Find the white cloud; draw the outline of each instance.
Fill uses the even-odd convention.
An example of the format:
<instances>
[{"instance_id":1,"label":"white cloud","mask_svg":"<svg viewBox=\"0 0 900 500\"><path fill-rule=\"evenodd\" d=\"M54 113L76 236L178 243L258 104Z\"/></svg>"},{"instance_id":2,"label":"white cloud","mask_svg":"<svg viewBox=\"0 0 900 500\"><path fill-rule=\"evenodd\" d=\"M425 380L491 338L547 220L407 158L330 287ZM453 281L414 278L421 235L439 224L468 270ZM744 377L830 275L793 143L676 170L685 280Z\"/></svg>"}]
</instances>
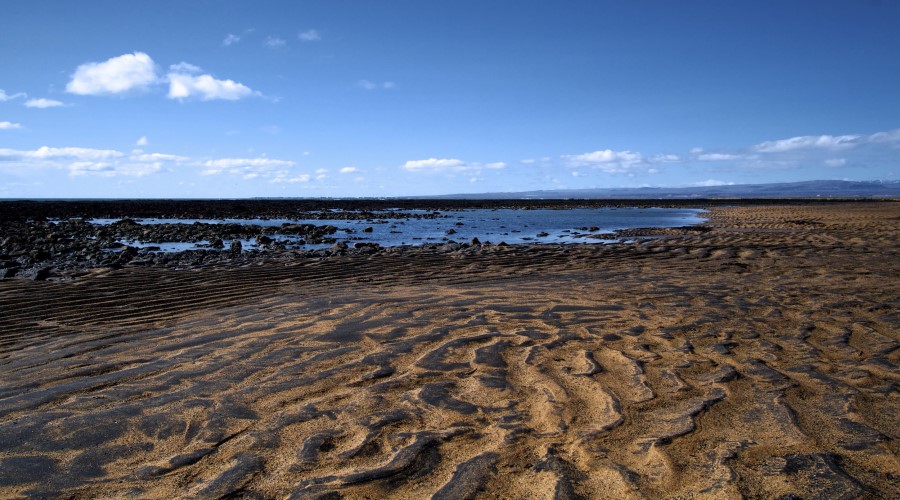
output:
<instances>
[{"instance_id":1,"label":"white cloud","mask_svg":"<svg viewBox=\"0 0 900 500\"><path fill-rule=\"evenodd\" d=\"M0 130L5 130L18 129L22 128L21 124L7 121L0 121Z\"/></svg>"},{"instance_id":2,"label":"white cloud","mask_svg":"<svg viewBox=\"0 0 900 500\"><path fill-rule=\"evenodd\" d=\"M186 156L154 152L146 153L140 149L134 149L128 154L115 150L111 150L71 147L45 147L32 150L0 149L0 168L7 170L19 169L25 172L36 169L45 168L66 171L72 176L139 177L170 171L178 167L200 167L195 172L201 175L230 174L239 176L245 179L263 178L268 179L281 179L277 182L304 182L304 174L292 172L295 162L264 157L254 158L222 158L199 161Z\"/></svg>"},{"instance_id":3,"label":"white cloud","mask_svg":"<svg viewBox=\"0 0 900 500\"><path fill-rule=\"evenodd\" d=\"M162 171L164 162L185 161L185 157L157 154L125 156L121 151L72 147L44 147L33 150L0 149L0 166L5 164L15 168L33 169L42 168L65 170L72 176L97 175L106 177L123 176L139 177Z\"/></svg>"},{"instance_id":4,"label":"white cloud","mask_svg":"<svg viewBox=\"0 0 900 500\"><path fill-rule=\"evenodd\" d=\"M66 105L62 102L57 100L42 98L35 99L31 99L25 102L24 104L26 107L44 109L54 107L62 106Z\"/></svg>"},{"instance_id":5,"label":"white cloud","mask_svg":"<svg viewBox=\"0 0 900 500\"><path fill-rule=\"evenodd\" d=\"M218 80L207 74L197 76L185 72L173 71L168 74L169 85L168 99L184 99L192 97L199 97L202 101L219 100L237 100L247 97L261 95L245 85L231 80Z\"/></svg>"},{"instance_id":6,"label":"white cloud","mask_svg":"<svg viewBox=\"0 0 900 500\"><path fill-rule=\"evenodd\" d=\"M74 162L68 166L70 176L96 175L106 177L115 177L119 176L134 177L142 177L163 171L162 163L158 162L148 163L140 163L118 162L113 163L103 162Z\"/></svg>"},{"instance_id":7,"label":"white cloud","mask_svg":"<svg viewBox=\"0 0 900 500\"><path fill-rule=\"evenodd\" d=\"M869 142L876 143L900 143L900 129L895 129L895 130L884 132L879 132L871 135L867 138Z\"/></svg>"},{"instance_id":8,"label":"white cloud","mask_svg":"<svg viewBox=\"0 0 900 500\"><path fill-rule=\"evenodd\" d=\"M700 147L695 147L690 150L691 155L692 154L699 154L704 152L704 148Z\"/></svg>"},{"instance_id":9,"label":"white cloud","mask_svg":"<svg viewBox=\"0 0 900 500\"><path fill-rule=\"evenodd\" d=\"M286 175L286 171L278 169L289 169L296 164L292 161L272 159L262 157L260 158L226 158L206 161L201 164L207 168L201 172L204 175L214 175L226 173L245 175L251 173L255 173L260 174L267 173L271 175L281 176Z\"/></svg>"},{"instance_id":10,"label":"white cloud","mask_svg":"<svg viewBox=\"0 0 900 500\"><path fill-rule=\"evenodd\" d=\"M708 179L708 180L695 183L694 185L698 187L712 187L730 185L734 185L734 182L729 182L713 179Z\"/></svg>"},{"instance_id":11,"label":"white cloud","mask_svg":"<svg viewBox=\"0 0 900 500\"><path fill-rule=\"evenodd\" d=\"M271 48L279 48L285 46L287 42L283 39L276 37L272 36L268 36L264 42L264 45Z\"/></svg>"},{"instance_id":12,"label":"white cloud","mask_svg":"<svg viewBox=\"0 0 900 500\"><path fill-rule=\"evenodd\" d=\"M740 155L717 153L700 154L697 159L701 161L728 161L744 159L746 157Z\"/></svg>"},{"instance_id":13,"label":"white cloud","mask_svg":"<svg viewBox=\"0 0 900 500\"><path fill-rule=\"evenodd\" d=\"M21 97L23 98L28 96L24 93L17 93L12 95L8 95L3 89L0 89L0 102L3 102L15 99Z\"/></svg>"},{"instance_id":14,"label":"white cloud","mask_svg":"<svg viewBox=\"0 0 900 500\"><path fill-rule=\"evenodd\" d=\"M137 140L135 144L138 146L144 146L148 145L149 142L147 136L142 136Z\"/></svg>"},{"instance_id":15,"label":"white cloud","mask_svg":"<svg viewBox=\"0 0 900 500\"><path fill-rule=\"evenodd\" d=\"M92 62L81 65L77 68L66 88L67 92L80 95L90 95L121 94L132 91L145 89L158 81L156 73L156 66L152 59L142 51L111 58L103 62Z\"/></svg>"},{"instance_id":16,"label":"white cloud","mask_svg":"<svg viewBox=\"0 0 900 500\"><path fill-rule=\"evenodd\" d=\"M233 34L229 34L223 39L222 44L224 46L229 46L238 43L241 39L241 37Z\"/></svg>"},{"instance_id":17,"label":"white cloud","mask_svg":"<svg viewBox=\"0 0 900 500\"><path fill-rule=\"evenodd\" d=\"M125 154L115 150L103 150L87 148L67 147L60 148L43 146L35 150L24 150L0 149L0 161L33 160L43 160L68 159L86 161L95 161L121 157Z\"/></svg>"},{"instance_id":18,"label":"white cloud","mask_svg":"<svg viewBox=\"0 0 900 500\"><path fill-rule=\"evenodd\" d=\"M274 178L269 182L278 183L306 183L310 181L311 177L309 174L300 174L293 176L289 176L285 173Z\"/></svg>"},{"instance_id":19,"label":"white cloud","mask_svg":"<svg viewBox=\"0 0 900 500\"><path fill-rule=\"evenodd\" d=\"M306 42L317 41L321 40L321 37L317 30L308 30L298 34L298 39Z\"/></svg>"},{"instance_id":20,"label":"white cloud","mask_svg":"<svg viewBox=\"0 0 900 500\"><path fill-rule=\"evenodd\" d=\"M477 176L485 169L498 170L506 168L507 164L503 162L496 162L484 164L477 162L467 162L457 159L451 158L447 159L431 158L420 160L409 160L400 167L411 172L449 172L454 173L465 172L469 172Z\"/></svg>"},{"instance_id":21,"label":"white cloud","mask_svg":"<svg viewBox=\"0 0 900 500\"><path fill-rule=\"evenodd\" d=\"M175 64L169 66L170 73L193 74L197 74L202 72L202 68L192 64L182 61L182 62Z\"/></svg>"},{"instance_id":22,"label":"white cloud","mask_svg":"<svg viewBox=\"0 0 900 500\"><path fill-rule=\"evenodd\" d=\"M396 84L390 81L380 82L382 83L374 82L364 79L357 81L357 86L366 90L387 89L392 89L396 88Z\"/></svg>"},{"instance_id":23,"label":"white cloud","mask_svg":"<svg viewBox=\"0 0 900 500\"><path fill-rule=\"evenodd\" d=\"M130 160L141 162L157 162L161 161L178 162L186 162L190 160L190 158L183 156L158 153L142 154L134 154L129 157Z\"/></svg>"},{"instance_id":24,"label":"white cloud","mask_svg":"<svg viewBox=\"0 0 900 500\"><path fill-rule=\"evenodd\" d=\"M358 171L359 170L355 167L351 166L347 167L344 167L339 170L339 173L344 174L354 173Z\"/></svg>"},{"instance_id":25,"label":"white cloud","mask_svg":"<svg viewBox=\"0 0 900 500\"><path fill-rule=\"evenodd\" d=\"M649 161L653 163L677 163L681 161L681 159L678 155L672 154L659 154L652 156Z\"/></svg>"},{"instance_id":26,"label":"white cloud","mask_svg":"<svg viewBox=\"0 0 900 500\"><path fill-rule=\"evenodd\" d=\"M570 167L588 167L600 170L609 173L622 173L640 167L645 166L646 162L640 153L626 150L624 151L614 151L607 149L576 155L564 155L563 157Z\"/></svg>"},{"instance_id":27,"label":"white cloud","mask_svg":"<svg viewBox=\"0 0 900 500\"><path fill-rule=\"evenodd\" d=\"M78 161L80 162L75 162L69 165L69 169L70 175L75 176L94 174L109 175L115 173L115 168L110 163L104 162Z\"/></svg>"},{"instance_id":28,"label":"white cloud","mask_svg":"<svg viewBox=\"0 0 900 500\"><path fill-rule=\"evenodd\" d=\"M857 145L861 136L857 135L845 135L839 136L821 135L819 136L800 136L782 140L768 141L753 146L754 150L766 153L777 153L805 149L822 149L837 150L850 148Z\"/></svg>"},{"instance_id":29,"label":"white cloud","mask_svg":"<svg viewBox=\"0 0 900 500\"><path fill-rule=\"evenodd\" d=\"M423 171L437 171L450 168L454 169L458 169L466 166L464 162L458 159L446 159L428 158L430 159L418 160L412 160L405 162L402 168L412 172Z\"/></svg>"},{"instance_id":30,"label":"white cloud","mask_svg":"<svg viewBox=\"0 0 900 500\"><path fill-rule=\"evenodd\" d=\"M835 158L833 159L828 159L823 162L825 166L834 168L846 166L847 160L844 158Z\"/></svg>"}]
</instances>

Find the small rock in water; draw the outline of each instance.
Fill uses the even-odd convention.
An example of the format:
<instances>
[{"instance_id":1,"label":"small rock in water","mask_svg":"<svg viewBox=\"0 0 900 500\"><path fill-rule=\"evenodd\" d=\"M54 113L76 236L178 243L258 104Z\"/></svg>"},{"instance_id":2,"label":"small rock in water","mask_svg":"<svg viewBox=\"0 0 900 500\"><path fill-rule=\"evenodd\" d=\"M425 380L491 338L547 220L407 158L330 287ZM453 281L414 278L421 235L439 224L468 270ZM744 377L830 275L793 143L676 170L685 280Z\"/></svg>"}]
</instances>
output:
<instances>
[{"instance_id":1,"label":"small rock in water","mask_svg":"<svg viewBox=\"0 0 900 500\"><path fill-rule=\"evenodd\" d=\"M473 246L477 246L482 244L481 243L480 241L477 237L473 237L470 244Z\"/></svg>"},{"instance_id":2,"label":"small rock in water","mask_svg":"<svg viewBox=\"0 0 900 500\"><path fill-rule=\"evenodd\" d=\"M242 243L238 240L233 240L230 245L230 249L231 253L237 255L241 253L242 251Z\"/></svg>"},{"instance_id":3,"label":"small rock in water","mask_svg":"<svg viewBox=\"0 0 900 500\"><path fill-rule=\"evenodd\" d=\"M458 232L454 229L452 228L445 230L445 234L450 235L456 234Z\"/></svg>"}]
</instances>

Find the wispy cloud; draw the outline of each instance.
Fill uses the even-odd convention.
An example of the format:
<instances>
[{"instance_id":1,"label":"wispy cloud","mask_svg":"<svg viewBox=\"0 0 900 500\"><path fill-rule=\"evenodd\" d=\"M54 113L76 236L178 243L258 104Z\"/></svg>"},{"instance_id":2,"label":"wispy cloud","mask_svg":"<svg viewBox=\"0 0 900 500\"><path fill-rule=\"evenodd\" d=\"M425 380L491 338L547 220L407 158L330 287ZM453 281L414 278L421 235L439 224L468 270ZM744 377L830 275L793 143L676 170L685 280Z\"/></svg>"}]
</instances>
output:
<instances>
[{"instance_id":1,"label":"wispy cloud","mask_svg":"<svg viewBox=\"0 0 900 500\"><path fill-rule=\"evenodd\" d=\"M105 150L88 148L70 147L50 147L44 146L34 150L26 150L0 149L0 161L10 161L31 159L32 160L72 159L79 160L93 160L91 161L123 157L124 153L114 150Z\"/></svg>"},{"instance_id":2,"label":"wispy cloud","mask_svg":"<svg viewBox=\"0 0 900 500\"><path fill-rule=\"evenodd\" d=\"M695 159L702 162L717 162L723 165L719 168L738 169L766 169L777 170L803 168L816 165L832 168L840 168L866 164L874 159L881 161L897 157L896 149L900 149L900 129L865 135L861 134L796 136L791 138L767 141L735 150L697 154Z\"/></svg>"},{"instance_id":3,"label":"wispy cloud","mask_svg":"<svg viewBox=\"0 0 900 500\"><path fill-rule=\"evenodd\" d=\"M277 175L269 182L276 183L308 183L311 179L311 175L306 173L293 175L289 175L285 173L280 174L282 175Z\"/></svg>"},{"instance_id":4,"label":"wispy cloud","mask_svg":"<svg viewBox=\"0 0 900 500\"><path fill-rule=\"evenodd\" d=\"M264 45L270 48L279 48L285 46L287 42L283 39L273 36L268 36L264 42Z\"/></svg>"},{"instance_id":5,"label":"wispy cloud","mask_svg":"<svg viewBox=\"0 0 900 500\"><path fill-rule=\"evenodd\" d=\"M6 93L3 89L0 89L0 102L10 101L19 98L26 98L28 94L20 92L15 94L10 95Z\"/></svg>"},{"instance_id":6,"label":"wispy cloud","mask_svg":"<svg viewBox=\"0 0 900 500\"><path fill-rule=\"evenodd\" d=\"M683 161L681 157L677 155L673 154L658 154L651 157L648 161L652 163L678 163Z\"/></svg>"},{"instance_id":7,"label":"wispy cloud","mask_svg":"<svg viewBox=\"0 0 900 500\"><path fill-rule=\"evenodd\" d=\"M610 149L605 149L592 152L575 155L565 155L562 157L568 166L573 167L587 167L600 170L607 173L622 173L631 171L640 167L645 167L647 163L641 153L628 150L618 151L614 151Z\"/></svg>"},{"instance_id":8,"label":"wispy cloud","mask_svg":"<svg viewBox=\"0 0 900 500\"><path fill-rule=\"evenodd\" d=\"M39 98L35 99L30 99L24 103L25 107L43 109L55 107L66 106L63 102L56 100L44 98Z\"/></svg>"},{"instance_id":9,"label":"wispy cloud","mask_svg":"<svg viewBox=\"0 0 900 500\"><path fill-rule=\"evenodd\" d=\"M763 142L752 147L753 150L766 153L775 153L792 151L804 149L822 149L839 150L854 147L864 136L856 135L845 135L839 136L821 135L819 136L801 136L780 140Z\"/></svg>"},{"instance_id":10,"label":"wispy cloud","mask_svg":"<svg viewBox=\"0 0 900 500\"><path fill-rule=\"evenodd\" d=\"M357 168L353 166L347 166L349 167L344 167L339 170L339 173L344 174L348 174L358 172Z\"/></svg>"},{"instance_id":11,"label":"wispy cloud","mask_svg":"<svg viewBox=\"0 0 900 500\"><path fill-rule=\"evenodd\" d=\"M374 82L364 79L357 81L357 86L366 90L387 89L393 89L397 86L395 83L390 81L378 82Z\"/></svg>"},{"instance_id":12,"label":"wispy cloud","mask_svg":"<svg viewBox=\"0 0 900 500\"><path fill-rule=\"evenodd\" d=\"M739 160L747 158L746 156L742 155L733 154L717 153L710 153L706 154L701 154L696 158L700 161L708 162L719 161L728 161Z\"/></svg>"},{"instance_id":13,"label":"wispy cloud","mask_svg":"<svg viewBox=\"0 0 900 500\"><path fill-rule=\"evenodd\" d=\"M149 143L147 136L142 136L137 140L135 144L138 146L147 146Z\"/></svg>"},{"instance_id":14,"label":"wispy cloud","mask_svg":"<svg viewBox=\"0 0 900 500\"><path fill-rule=\"evenodd\" d=\"M208 160L201 164L206 168L201 173L204 175L216 175L226 173L240 175L254 174L259 175L266 173L277 175L280 170L292 168L295 164L293 161L273 159L261 157L259 158L228 158Z\"/></svg>"},{"instance_id":15,"label":"wispy cloud","mask_svg":"<svg viewBox=\"0 0 900 500\"><path fill-rule=\"evenodd\" d=\"M482 163L478 162L466 162L462 160L453 158L427 158L429 159L413 160L406 161L401 167L405 170L412 172L447 172L451 173L466 172L470 172L476 175L484 170L500 170L506 168L507 164L503 162Z\"/></svg>"},{"instance_id":16,"label":"wispy cloud","mask_svg":"<svg viewBox=\"0 0 900 500\"><path fill-rule=\"evenodd\" d=\"M111 58L102 62L91 62L80 65L72 76L66 87L67 92L80 95L114 95L147 89L158 81L156 73L156 65L148 54L141 52L135 52Z\"/></svg>"},{"instance_id":17,"label":"wispy cloud","mask_svg":"<svg viewBox=\"0 0 900 500\"><path fill-rule=\"evenodd\" d=\"M298 34L297 38L302 41L306 42L319 41L321 40L321 36L317 30L311 29Z\"/></svg>"},{"instance_id":18,"label":"wispy cloud","mask_svg":"<svg viewBox=\"0 0 900 500\"><path fill-rule=\"evenodd\" d=\"M309 182L311 175L296 170L294 161L264 157L250 158L229 158L195 159L187 156L156 152L146 153L139 148L127 153L112 149L101 149L70 147L43 147L32 150L23 150L0 148L0 171L12 171L33 172L38 169L63 171L72 176L125 177L141 177L187 169L197 175L205 176L228 175L250 181L255 179L286 183Z\"/></svg>"},{"instance_id":19,"label":"wispy cloud","mask_svg":"<svg viewBox=\"0 0 900 500\"><path fill-rule=\"evenodd\" d=\"M0 130L7 130L18 129L22 128L22 124L6 121L0 121Z\"/></svg>"},{"instance_id":20,"label":"wispy cloud","mask_svg":"<svg viewBox=\"0 0 900 500\"><path fill-rule=\"evenodd\" d=\"M241 37L237 35L229 33L222 41L222 45L227 47L228 46L239 43L241 39Z\"/></svg>"},{"instance_id":21,"label":"wispy cloud","mask_svg":"<svg viewBox=\"0 0 900 500\"><path fill-rule=\"evenodd\" d=\"M450 169L463 169L466 167L466 163L458 159L447 159L429 158L427 159L406 161L402 168L411 172L434 171L438 171Z\"/></svg>"},{"instance_id":22,"label":"wispy cloud","mask_svg":"<svg viewBox=\"0 0 900 500\"><path fill-rule=\"evenodd\" d=\"M734 182L730 182L713 179L708 179L708 180L697 182L694 185L698 187L713 187L729 185L734 185Z\"/></svg>"}]
</instances>

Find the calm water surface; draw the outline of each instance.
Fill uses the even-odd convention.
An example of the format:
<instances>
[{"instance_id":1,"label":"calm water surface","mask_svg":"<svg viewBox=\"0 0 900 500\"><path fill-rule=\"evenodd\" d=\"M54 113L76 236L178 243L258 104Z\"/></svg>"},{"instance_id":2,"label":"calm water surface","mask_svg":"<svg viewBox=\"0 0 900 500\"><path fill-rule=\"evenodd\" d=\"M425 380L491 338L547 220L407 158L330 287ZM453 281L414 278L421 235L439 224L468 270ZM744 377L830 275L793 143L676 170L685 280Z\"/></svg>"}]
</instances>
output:
<instances>
[{"instance_id":1,"label":"calm water surface","mask_svg":"<svg viewBox=\"0 0 900 500\"><path fill-rule=\"evenodd\" d=\"M324 219L135 219L142 224L183 223L219 223L252 224L262 226L280 226L286 223L300 224L331 225L339 229L333 236L339 241L354 242L373 242L385 246L417 245L450 241L467 242L477 237L481 242L516 244L535 243L606 243L617 241L589 236L625 229L647 227L680 227L704 222L701 209L642 208L624 208L546 209L525 210L521 209L478 209L434 212L428 211L394 211L391 218L378 218L358 220ZM175 251L203 247L205 242L195 243L152 243L163 251ZM298 239L294 236L269 235L290 244ZM94 224L110 224L117 219L92 219ZM247 250L255 248L255 240L241 240ZM413 218L419 214L440 213L436 218ZM330 245L302 245L297 248L313 249ZM144 242L125 242L142 246Z\"/></svg>"}]
</instances>

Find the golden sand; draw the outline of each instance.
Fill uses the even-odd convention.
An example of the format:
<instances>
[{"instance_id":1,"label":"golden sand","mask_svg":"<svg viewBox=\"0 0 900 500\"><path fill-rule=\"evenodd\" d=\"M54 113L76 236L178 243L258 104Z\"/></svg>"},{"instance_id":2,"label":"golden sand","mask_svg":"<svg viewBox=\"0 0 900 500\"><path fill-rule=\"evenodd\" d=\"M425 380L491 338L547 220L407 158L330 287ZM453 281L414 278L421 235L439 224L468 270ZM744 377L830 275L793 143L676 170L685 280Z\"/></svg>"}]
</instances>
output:
<instances>
[{"instance_id":1,"label":"golden sand","mask_svg":"<svg viewBox=\"0 0 900 500\"><path fill-rule=\"evenodd\" d=\"M128 497L371 498L771 498L791 494L804 498L899 497L900 363L900 203L719 208L711 211L710 232L674 231L666 238L613 246L495 247L477 254L410 253L265 264L244 269L179 271L135 268L95 272L71 282L0 281L0 496Z\"/></svg>"}]
</instances>

